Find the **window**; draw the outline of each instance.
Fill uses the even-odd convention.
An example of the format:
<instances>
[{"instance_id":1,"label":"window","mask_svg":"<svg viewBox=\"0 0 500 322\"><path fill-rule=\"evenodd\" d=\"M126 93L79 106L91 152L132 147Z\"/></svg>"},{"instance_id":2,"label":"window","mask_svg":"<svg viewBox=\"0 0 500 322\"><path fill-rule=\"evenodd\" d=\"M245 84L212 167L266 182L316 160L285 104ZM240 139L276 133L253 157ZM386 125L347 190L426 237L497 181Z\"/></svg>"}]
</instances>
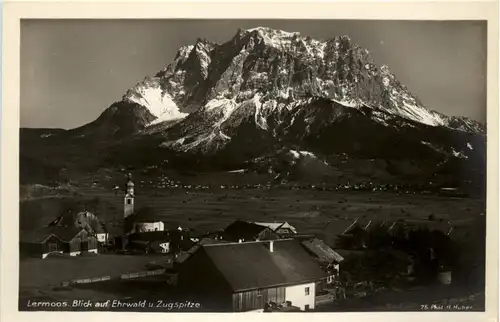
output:
<instances>
[{"instance_id":1,"label":"window","mask_svg":"<svg viewBox=\"0 0 500 322\"><path fill-rule=\"evenodd\" d=\"M130 205L131 203L131 199L127 199L127 204Z\"/></svg>"},{"instance_id":2,"label":"window","mask_svg":"<svg viewBox=\"0 0 500 322\"><path fill-rule=\"evenodd\" d=\"M305 289L305 293L306 297L308 295L310 295L310 289L311 288L307 287Z\"/></svg>"},{"instance_id":3,"label":"window","mask_svg":"<svg viewBox=\"0 0 500 322\"><path fill-rule=\"evenodd\" d=\"M310 305L305 305L305 311L309 311L310 309Z\"/></svg>"},{"instance_id":4,"label":"window","mask_svg":"<svg viewBox=\"0 0 500 322\"><path fill-rule=\"evenodd\" d=\"M259 288L256 292L257 296L262 296L262 290L260 289Z\"/></svg>"}]
</instances>

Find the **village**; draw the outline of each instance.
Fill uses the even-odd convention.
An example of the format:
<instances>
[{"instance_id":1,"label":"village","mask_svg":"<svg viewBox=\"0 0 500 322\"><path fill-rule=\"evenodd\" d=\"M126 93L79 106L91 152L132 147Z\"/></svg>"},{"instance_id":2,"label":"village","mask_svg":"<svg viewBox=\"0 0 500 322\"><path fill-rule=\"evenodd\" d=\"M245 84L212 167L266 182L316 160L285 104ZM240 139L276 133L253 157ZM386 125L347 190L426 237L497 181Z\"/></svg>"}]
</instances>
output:
<instances>
[{"instance_id":1,"label":"village","mask_svg":"<svg viewBox=\"0 0 500 322\"><path fill-rule=\"evenodd\" d=\"M110 229L110 224L100 219L99 214L86 211L61 213L44 227L20 234L20 255L35 264L54 259L54 265L62 271L53 281L51 297L59 291L61 298L71 298L71 290L96 289L119 284L122 289L141 282L142 293L133 291L133 296L117 295L119 301L142 300L145 296L157 300L193 301L200 304L196 310L242 312L337 311L348 310L353 306L376 305L372 300L375 296L381 301L388 291L401 290L428 290L436 296L436 305L448 304L461 302L456 298L462 298L469 303L474 296L474 292L455 292L454 285L475 284L481 277L473 263L480 263L480 252L465 252L452 236L460 234L454 227L429 219L433 224L431 228L424 225L413 226L405 221L377 221L366 218L353 220L332 242L323 240L314 234L305 234L286 221L262 222L236 219L230 224L217 230L199 231L192 227L172 226L146 205L136 205L134 183L130 174L123 195L116 193L117 198L123 198L123 216L120 229ZM480 236L485 215L481 214L472 230ZM70 272L77 269L82 272L76 277ZM164 306L158 310L171 310ZM480 243L482 238L472 238ZM97 270L90 267L99 266Z\"/></svg>"}]
</instances>

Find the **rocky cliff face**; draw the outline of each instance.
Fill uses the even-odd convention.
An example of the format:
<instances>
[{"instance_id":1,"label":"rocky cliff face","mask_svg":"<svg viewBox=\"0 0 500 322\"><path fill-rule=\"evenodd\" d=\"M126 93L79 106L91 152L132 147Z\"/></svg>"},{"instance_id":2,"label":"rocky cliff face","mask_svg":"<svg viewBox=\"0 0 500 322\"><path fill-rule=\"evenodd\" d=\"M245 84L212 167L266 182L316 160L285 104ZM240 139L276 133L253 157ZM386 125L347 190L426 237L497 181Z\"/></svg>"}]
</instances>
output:
<instances>
[{"instance_id":1,"label":"rocky cliff face","mask_svg":"<svg viewBox=\"0 0 500 322\"><path fill-rule=\"evenodd\" d=\"M239 29L233 38L220 45L200 38L194 45L180 48L174 59L167 67L128 90L120 101L112 105L95 121L83 127L70 131L74 137L86 137L115 143L113 148L105 150L112 162L128 163L132 155L139 165L182 156L183 166L208 162L219 164L244 164L279 150L310 151L321 162L343 154L355 159L395 160L419 169L416 174L436 172L436 167L452 164L453 171L464 171L468 168L484 168L485 154L484 125L463 117L450 117L428 109L400 82L387 66L378 66L368 51L354 44L348 36L336 36L326 40L318 40L295 33L259 27L247 30ZM197 160L191 164L185 160ZM394 164L384 161L379 164Z\"/></svg>"},{"instance_id":2,"label":"rocky cliff face","mask_svg":"<svg viewBox=\"0 0 500 322\"><path fill-rule=\"evenodd\" d=\"M196 150L209 151L220 149L232 140L229 133L234 132L236 127L251 121L257 130L271 131L274 135L293 125L294 118L289 115L300 114L311 102L321 99L332 102L332 109L336 109L335 114L350 113L354 110L370 110L372 121L386 125L388 119L399 118L407 121L435 127L439 126L461 131L482 133L484 129L479 123L461 117L449 117L425 108L409 90L396 79L387 66L378 67L367 50L359 47L346 36L336 36L324 42L294 33L260 27L248 30L239 30L233 38L224 44L216 44L200 39L195 45L180 48L173 62L153 77L141 82L127 92L122 101L136 103L147 108L156 117L152 124L175 120L181 121L167 135L163 146L184 151Z\"/></svg>"}]
</instances>

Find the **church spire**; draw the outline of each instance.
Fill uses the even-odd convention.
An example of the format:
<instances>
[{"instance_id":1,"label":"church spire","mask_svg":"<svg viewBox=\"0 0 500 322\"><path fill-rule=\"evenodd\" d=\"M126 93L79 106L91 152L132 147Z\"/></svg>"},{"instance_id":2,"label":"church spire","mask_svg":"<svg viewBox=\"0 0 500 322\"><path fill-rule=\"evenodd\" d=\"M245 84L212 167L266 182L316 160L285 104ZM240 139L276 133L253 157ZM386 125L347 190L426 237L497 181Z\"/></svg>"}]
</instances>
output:
<instances>
[{"instance_id":1,"label":"church spire","mask_svg":"<svg viewBox=\"0 0 500 322\"><path fill-rule=\"evenodd\" d=\"M132 175L129 173L127 176L126 192L124 200L124 218L128 217L134 213L134 184L132 180Z\"/></svg>"}]
</instances>

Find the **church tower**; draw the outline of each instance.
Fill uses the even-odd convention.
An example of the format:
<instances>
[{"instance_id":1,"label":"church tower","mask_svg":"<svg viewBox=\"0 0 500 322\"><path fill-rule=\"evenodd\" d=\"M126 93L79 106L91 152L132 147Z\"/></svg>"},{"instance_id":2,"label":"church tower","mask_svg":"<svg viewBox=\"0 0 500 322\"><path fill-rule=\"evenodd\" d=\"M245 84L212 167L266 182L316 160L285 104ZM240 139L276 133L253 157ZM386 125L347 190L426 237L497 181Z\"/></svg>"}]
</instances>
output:
<instances>
[{"instance_id":1,"label":"church tower","mask_svg":"<svg viewBox=\"0 0 500 322\"><path fill-rule=\"evenodd\" d=\"M134 184L132 181L132 177L130 173L128 176L128 180L126 186L126 193L124 199L124 218L126 218L134 213Z\"/></svg>"}]
</instances>

